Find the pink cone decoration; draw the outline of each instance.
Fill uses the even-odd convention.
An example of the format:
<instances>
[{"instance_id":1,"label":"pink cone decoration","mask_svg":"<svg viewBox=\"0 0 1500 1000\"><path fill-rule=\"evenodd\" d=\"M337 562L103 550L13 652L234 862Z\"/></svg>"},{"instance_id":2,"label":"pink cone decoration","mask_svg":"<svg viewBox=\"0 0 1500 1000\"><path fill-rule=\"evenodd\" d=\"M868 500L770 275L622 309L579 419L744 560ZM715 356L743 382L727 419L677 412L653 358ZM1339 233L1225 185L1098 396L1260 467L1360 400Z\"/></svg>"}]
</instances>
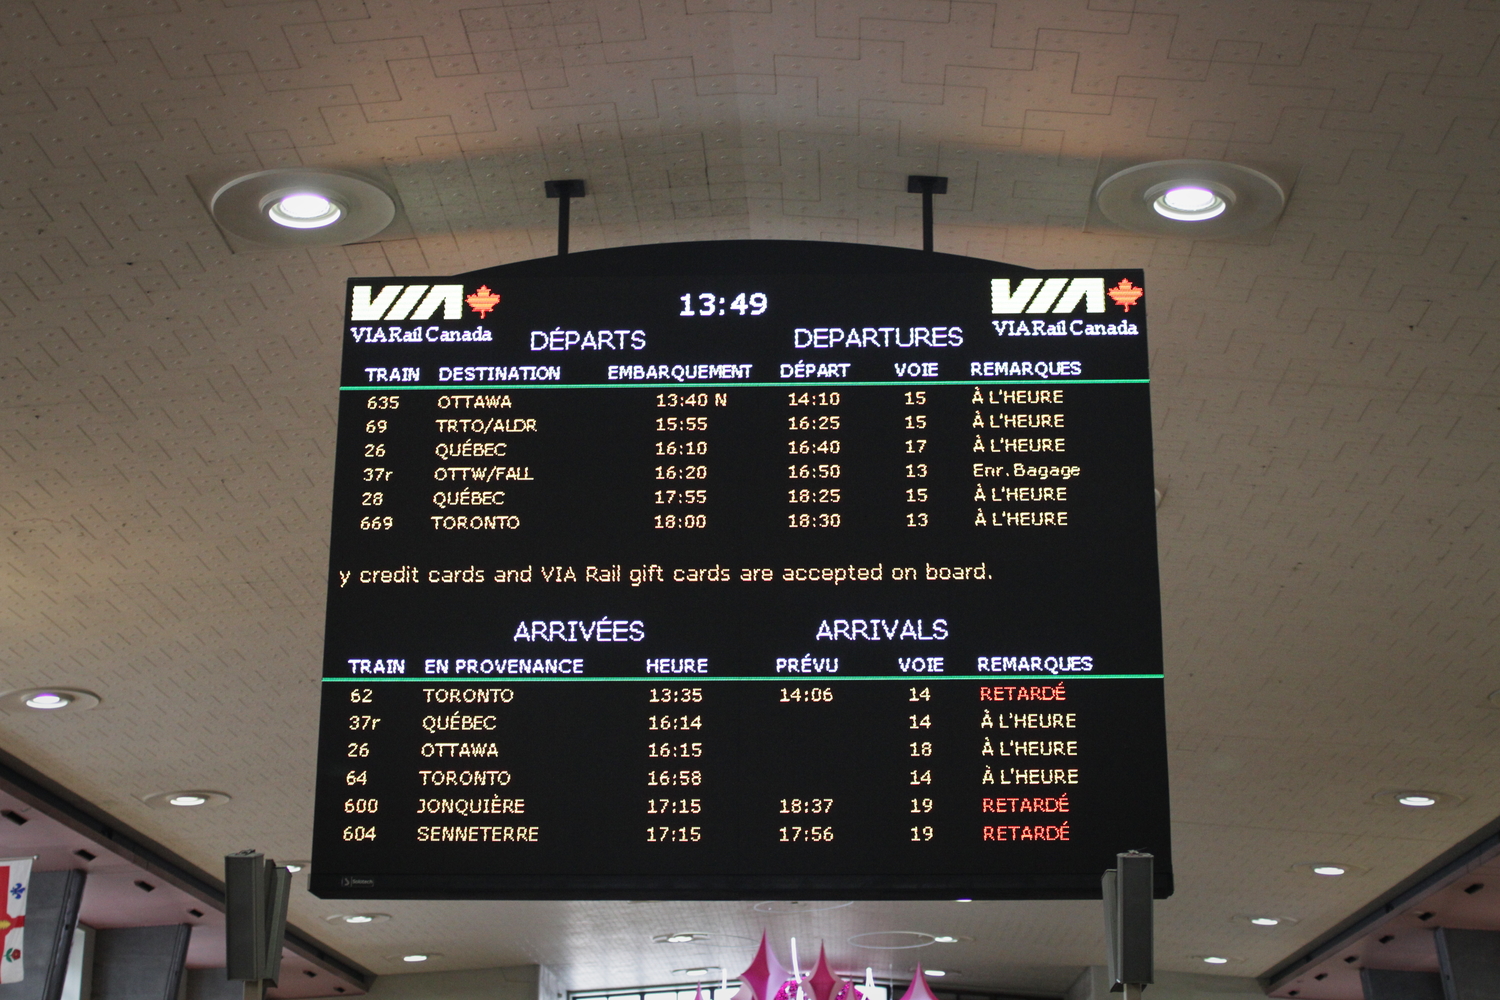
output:
<instances>
[{"instance_id":1,"label":"pink cone decoration","mask_svg":"<svg viewBox=\"0 0 1500 1000\"><path fill-rule=\"evenodd\" d=\"M767 936L764 931L762 941L755 957L748 968L740 975L741 980L753 991L755 1000L776 1000L781 988L789 978L788 973L769 947Z\"/></svg>"},{"instance_id":2,"label":"pink cone decoration","mask_svg":"<svg viewBox=\"0 0 1500 1000\"><path fill-rule=\"evenodd\" d=\"M805 988L811 996L811 1000L834 1000L834 995L844 981L831 970L826 960L826 951L820 943L820 954L813 972L806 982Z\"/></svg>"},{"instance_id":3,"label":"pink cone decoration","mask_svg":"<svg viewBox=\"0 0 1500 1000\"><path fill-rule=\"evenodd\" d=\"M913 978L908 988L899 1000L939 1000L931 990L925 978L920 965L918 965Z\"/></svg>"},{"instance_id":4,"label":"pink cone decoration","mask_svg":"<svg viewBox=\"0 0 1500 1000\"><path fill-rule=\"evenodd\" d=\"M834 999L835 1000L864 1000L864 995L851 982L843 981Z\"/></svg>"}]
</instances>

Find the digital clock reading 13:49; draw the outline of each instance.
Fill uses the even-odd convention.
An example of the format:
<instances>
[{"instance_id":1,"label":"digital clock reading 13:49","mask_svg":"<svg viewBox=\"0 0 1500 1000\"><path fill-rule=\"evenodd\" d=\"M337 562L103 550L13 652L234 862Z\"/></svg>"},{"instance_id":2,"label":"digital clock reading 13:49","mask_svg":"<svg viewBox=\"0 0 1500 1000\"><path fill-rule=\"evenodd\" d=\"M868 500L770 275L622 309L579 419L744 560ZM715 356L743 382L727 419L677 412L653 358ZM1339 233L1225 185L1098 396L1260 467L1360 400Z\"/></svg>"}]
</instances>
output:
<instances>
[{"instance_id":1,"label":"digital clock reading 13:49","mask_svg":"<svg viewBox=\"0 0 1500 1000\"><path fill-rule=\"evenodd\" d=\"M706 316L725 316L727 309L741 316L760 316L768 310L769 299L766 293L760 292L749 293L741 292L737 294L730 300L710 292L696 294L686 293L679 297L682 304L682 310L678 315L682 317Z\"/></svg>"}]
</instances>

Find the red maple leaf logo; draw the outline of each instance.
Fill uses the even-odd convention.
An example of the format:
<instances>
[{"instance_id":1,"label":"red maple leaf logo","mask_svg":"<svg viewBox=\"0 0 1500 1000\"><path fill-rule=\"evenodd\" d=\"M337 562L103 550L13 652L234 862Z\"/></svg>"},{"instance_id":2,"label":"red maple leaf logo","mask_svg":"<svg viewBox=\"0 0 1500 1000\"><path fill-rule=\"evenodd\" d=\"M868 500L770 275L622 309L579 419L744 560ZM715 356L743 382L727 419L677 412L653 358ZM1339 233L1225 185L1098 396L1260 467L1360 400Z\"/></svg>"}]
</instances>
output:
<instances>
[{"instance_id":1,"label":"red maple leaf logo","mask_svg":"<svg viewBox=\"0 0 1500 1000\"><path fill-rule=\"evenodd\" d=\"M471 309L483 318L499 304L502 296L491 291L487 285L482 285L477 291L467 296L465 301Z\"/></svg>"},{"instance_id":2,"label":"red maple leaf logo","mask_svg":"<svg viewBox=\"0 0 1500 1000\"><path fill-rule=\"evenodd\" d=\"M1127 278L1122 278L1118 285L1107 290L1106 294L1118 305L1122 306L1125 312L1129 312L1131 307L1137 303L1144 293L1143 289L1135 285Z\"/></svg>"}]
</instances>

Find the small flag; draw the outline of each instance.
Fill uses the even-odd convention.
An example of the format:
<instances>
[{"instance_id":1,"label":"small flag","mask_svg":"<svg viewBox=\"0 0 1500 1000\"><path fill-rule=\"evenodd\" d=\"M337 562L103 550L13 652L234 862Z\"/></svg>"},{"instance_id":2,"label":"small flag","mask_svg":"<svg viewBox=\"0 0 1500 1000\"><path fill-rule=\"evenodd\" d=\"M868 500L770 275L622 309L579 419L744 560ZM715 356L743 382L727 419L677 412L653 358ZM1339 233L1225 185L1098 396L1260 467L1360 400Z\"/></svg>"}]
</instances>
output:
<instances>
[{"instance_id":1,"label":"small flag","mask_svg":"<svg viewBox=\"0 0 1500 1000\"><path fill-rule=\"evenodd\" d=\"M0 943L0 984L21 982L23 978L23 939L30 875L33 858L0 859L0 882L5 888L5 912L0 918L0 934L4 937Z\"/></svg>"}]
</instances>

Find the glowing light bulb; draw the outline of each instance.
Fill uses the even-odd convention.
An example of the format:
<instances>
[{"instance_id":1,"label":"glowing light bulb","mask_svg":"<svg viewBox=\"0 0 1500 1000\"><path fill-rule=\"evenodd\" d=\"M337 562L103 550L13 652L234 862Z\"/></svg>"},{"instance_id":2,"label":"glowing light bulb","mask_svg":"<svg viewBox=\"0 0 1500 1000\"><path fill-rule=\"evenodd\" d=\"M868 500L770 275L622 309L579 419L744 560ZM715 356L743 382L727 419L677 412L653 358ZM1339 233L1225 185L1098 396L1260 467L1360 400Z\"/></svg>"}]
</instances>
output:
<instances>
[{"instance_id":1,"label":"glowing light bulb","mask_svg":"<svg viewBox=\"0 0 1500 1000\"><path fill-rule=\"evenodd\" d=\"M1152 204L1153 209L1164 217L1180 221L1205 221L1221 215L1228 207L1227 202L1215 192L1205 187L1190 185L1184 185L1171 188L1158 196Z\"/></svg>"},{"instance_id":2,"label":"glowing light bulb","mask_svg":"<svg viewBox=\"0 0 1500 1000\"><path fill-rule=\"evenodd\" d=\"M294 193L279 198L267 209L271 220L285 227L302 229L321 228L337 222L343 216L343 208L322 195L311 193Z\"/></svg>"}]
</instances>

